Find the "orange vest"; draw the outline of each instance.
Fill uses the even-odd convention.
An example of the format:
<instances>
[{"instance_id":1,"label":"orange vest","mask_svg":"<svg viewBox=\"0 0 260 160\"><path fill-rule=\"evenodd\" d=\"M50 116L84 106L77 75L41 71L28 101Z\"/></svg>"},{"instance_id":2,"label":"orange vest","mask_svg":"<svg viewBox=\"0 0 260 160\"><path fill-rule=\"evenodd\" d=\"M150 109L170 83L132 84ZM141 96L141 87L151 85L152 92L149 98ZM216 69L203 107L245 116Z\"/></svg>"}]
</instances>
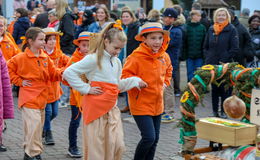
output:
<instances>
[{"instance_id":1,"label":"orange vest","mask_svg":"<svg viewBox=\"0 0 260 160\"><path fill-rule=\"evenodd\" d=\"M65 67L70 59L71 58L62 53L62 51L55 48L52 54L50 55L49 56L47 52L45 52L51 59L56 67L61 69ZM62 90L60 86L60 81L55 81L57 82L50 82L49 91L48 99L48 103L51 103L56 101L59 100L62 94Z\"/></svg>"},{"instance_id":2,"label":"orange vest","mask_svg":"<svg viewBox=\"0 0 260 160\"><path fill-rule=\"evenodd\" d=\"M95 120L99 118L110 111L116 104L116 103L118 96L119 90L117 85L115 84L103 82L99 82L93 81L91 83L91 87L101 87L103 93L99 95L94 95L88 94L83 96L82 103L83 115L83 119L85 124L88 124Z\"/></svg>"},{"instance_id":3,"label":"orange vest","mask_svg":"<svg viewBox=\"0 0 260 160\"><path fill-rule=\"evenodd\" d=\"M20 50L16 44L13 40L13 37L9 34L11 33L6 32L3 36L3 40L0 42L0 46L4 57L6 61L7 61L19 53L20 53Z\"/></svg>"},{"instance_id":4,"label":"orange vest","mask_svg":"<svg viewBox=\"0 0 260 160\"><path fill-rule=\"evenodd\" d=\"M18 102L18 107L25 107L35 109L44 109L47 103L48 93L48 86L50 83L50 81L61 81L61 70L57 69L50 58L45 54L43 50L40 50L40 54L37 58L31 51L29 48L26 48L25 51L10 59L7 63L9 71L11 82L16 85L20 87ZM23 80L30 80L32 85L33 86L22 86Z\"/></svg>"}]
</instances>

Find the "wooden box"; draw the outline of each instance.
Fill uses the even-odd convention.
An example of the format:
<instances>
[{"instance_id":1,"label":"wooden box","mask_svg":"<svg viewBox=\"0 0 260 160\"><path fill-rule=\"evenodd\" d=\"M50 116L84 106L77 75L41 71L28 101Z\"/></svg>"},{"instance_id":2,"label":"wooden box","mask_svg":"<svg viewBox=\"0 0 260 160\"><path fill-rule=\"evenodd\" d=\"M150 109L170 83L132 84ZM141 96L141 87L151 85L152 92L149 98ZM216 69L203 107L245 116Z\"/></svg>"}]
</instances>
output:
<instances>
[{"instance_id":1,"label":"wooden box","mask_svg":"<svg viewBox=\"0 0 260 160\"><path fill-rule=\"evenodd\" d=\"M202 118L197 122L196 123L196 127L198 135L199 138L219 143L226 144L232 146L238 146L243 145L254 144L256 137L257 132L257 128L256 125L253 125L240 122L236 121L218 118L212 117L208 117L210 118ZM236 126L231 126L234 125Z\"/></svg>"}]
</instances>

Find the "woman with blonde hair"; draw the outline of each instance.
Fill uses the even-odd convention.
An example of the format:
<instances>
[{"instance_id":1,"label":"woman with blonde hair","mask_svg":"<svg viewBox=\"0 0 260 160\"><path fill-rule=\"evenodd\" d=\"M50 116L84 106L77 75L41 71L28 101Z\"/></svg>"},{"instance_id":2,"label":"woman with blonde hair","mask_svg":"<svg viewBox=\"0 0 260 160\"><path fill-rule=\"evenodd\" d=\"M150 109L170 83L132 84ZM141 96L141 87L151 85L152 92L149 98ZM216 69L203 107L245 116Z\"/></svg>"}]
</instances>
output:
<instances>
[{"instance_id":1,"label":"woman with blonde hair","mask_svg":"<svg viewBox=\"0 0 260 160\"><path fill-rule=\"evenodd\" d=\"M105 7L100 6L97 10L96 13L96 22L93 22L89 27L88 31L91 32L96 33L100 32L103 28L105 28L108 23L110 19L110 15L108 9Z\"/></svg>"},{"instance_id":2,"label":"woman with blonde hair","mask_svg":"<svg viewBox=\"0 0 260 160\"><path fill-rule=\"evenodd\" d=\"M121 160L123 152L125 151L125 147L123 137L123 131L120 112L117 106L117 98L119 92L123 92L136 87L140 89L145 87L148 85L138 77L134 77L123 79L121 77L122 67L120 61L117 57L120 51L125 45L127 38L123 31L122 27L116 23L109 23L102 31L97 43L98 45L90 52L95 54L88 54L80 61L73 64L64 71L63 77L70 85L74 89L80 92L83 96L81 105L83 110L82 114L83 118L83 134L84 160ZM83 82L81 79L81 74L88 78L88 83Z\"/></svg>"},{"instance_id":3,"label":"woman with blonde hair","mask_svg":"<svg viewBox=\"0 0 260 160\"><path fill-rule=\"evenodd\" d=\"M60 42L61 50L67 55L72 55L75 49L73 44L74 36L74 22L73 22L75 18L71 10L68 5L68 0L55 0L57 16L60 21L59 27L58 31L62 32L63 34L61 37Z\"/></svg>"},{"instance_id":4,"label":"woman with blonde hair","mask_svg":"<svg viewBox=\"0 0 260 160\"><path fill-rule=\"evenodd\" d=\"M214 19L214 24L210 27L206 35L206 37L204 43L204 51L205 63L207 64L218 65L222 62L223 63L233 62L233 57L237 54L239 50L239 46L238 35L236 28L231 24L231 19L228 10L225 8L220 8L215 11L213 21ZM231 95L231 89L227 90L225 90L224 85L226 84L222 84L219 86L212 84L212 100L213 114L216 118L217 117L221 116L222 118L226 118L225 113L224 115L223 104L224 100ZM219 97L221 97L221 115L218 114L219 102Z\"/></svg>"}]
</instances>

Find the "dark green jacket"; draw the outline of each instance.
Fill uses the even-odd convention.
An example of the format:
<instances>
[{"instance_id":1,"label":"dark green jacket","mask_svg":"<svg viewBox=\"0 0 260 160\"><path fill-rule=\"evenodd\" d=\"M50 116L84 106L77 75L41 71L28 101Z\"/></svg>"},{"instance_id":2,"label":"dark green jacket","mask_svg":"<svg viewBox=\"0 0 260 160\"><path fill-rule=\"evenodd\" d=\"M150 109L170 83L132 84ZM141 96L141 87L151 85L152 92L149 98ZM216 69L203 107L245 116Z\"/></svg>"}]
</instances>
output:
<instances>
[{"instance_id":1,"label":"dark green jacket","mask_svg":"<svg viewBox=\"0 0 260 160\"><path fill-rule=\"evenodd\" d=\"M188 58L195 59L199 58L203 58L203 45L204 39L206 32L206 27L199 22L197 23L192 22L188 22L185 27L186 35L185 33L184 46L184 54L186 59Z\"/></svg>"}]
</instances>

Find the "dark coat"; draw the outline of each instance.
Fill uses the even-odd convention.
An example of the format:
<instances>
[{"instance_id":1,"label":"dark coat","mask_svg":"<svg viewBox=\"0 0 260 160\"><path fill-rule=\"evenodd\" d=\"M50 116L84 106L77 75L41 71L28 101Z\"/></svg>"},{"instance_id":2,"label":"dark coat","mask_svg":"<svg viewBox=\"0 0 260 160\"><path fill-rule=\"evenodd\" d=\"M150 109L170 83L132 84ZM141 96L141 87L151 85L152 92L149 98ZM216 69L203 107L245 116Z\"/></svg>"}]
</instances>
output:
<instances>
[{"instance_id":1,"label":"dark coat","mask_svg":"<svg viewBox=\"0 0 260 160\"><path fill-rule=\"evenodd\" d=\"M22 40L20 39L23 35L24 37L27 30L31 25L31 23L28 17L21 17L15 22L14 26L14 30L12 35L14 39L17 44L21 44L22 42Z\"/></svg>"},{"instance_id":2,"label":"dark coat","mask_svg":"<svg viewBox=\"0 0 260 160\"><path fill-rule=\"evenodd\" d=\"M128 25L127 38L127 42L126 47L127 45L126 53L127 51L126 56L127 57L139 46L140 42L136 40L135 41L135 36L137 35L139 31L140 24L139 22L135 22L133 23L132 23Z\"/></svg>"},{"instance_id":3,"label":"dark coat","mask_svg":"<svg viewBox=\"0 0 260 160\"><path fill-rule=\"evenodd\" d=\"M42 13L38 15L37 16L35 20L34 25L35 27L46 28L48 25L50 21L49 22L48 15L48 11L52 10L50 9L48 9L47 12Z\"/></svg>"},{"instance_id":4,"label":"dark coat","mask_svg":"<svg viewBox=\"0 0 260 160\"><path fill-rule=\"evenodd\" d=\"M182 36L182 30L180 26L174 27L176 26L165 26L164 29L170 32L170 39L171 39L169 43L168 47L166 51L169 55L170 57L173 69L173 78L177 77L176 76L176 72L178 68L179 58L183 40Z\"/></svg>"},{"instance_id":5,"label":"dark coat","mask_svg":"<svg viewBox=\"0 0 260 160\"><path fill-rule=\"evenodd\" d=\"M260 59L260 28L257 30L250 30L250 32L252 40L253 47L255 51L254 55L259 59Z\"/></svg>"},{"instance_id":6,"label":"dark coat","mask_svg":"<svg viewBox=\"0 0 260 160\"><path fill-rule=\"evenodd\" d=\"M195 59L199 58L203 58L203 46L204 38L206 33L206 29L205 26L200 23L188 22L185 28L186 34L185 32L184 44L184 48L183 46L184 52L184 57L187 58Z\"/></svg>"},{"instance_id":7,"label":"dark coat","mask_svg":"<svg viewBox=\"0 0 260 160\"><path fill-rule=\"evenodd\" d=\"M235 18L232 22L232 23L235 27L237 29L239 40L239 52L234 57L234 61L239 63L240 64L244 66L246 65L246 60L248 59L252 59L253 57L253 49L252 44L251 37L248 31L239 21L237 17L235 17Z\"/></svg>"},{"instance_id":8,"label":"dark coat","mask_svg":"<svg viewBox=\"0 0 260 160\"><path fill-rule=\"evenodd\" d=\"M75 17L73 16L72 12L67 9L66 8L66 12L62 18L61 18L59 27L58 31L62 32L64 34L61 37L60 42L61 50L67 55L72 55L75 49L75 47L73 43L74 38L74 34L75 30L74 22L73 22Z\"/></svg>"},{"instance_id":9,"label":"dark coat","mask_svg":"<svg viewBox=\"0 0 260 160\"><path fill-rule=\"evenodd\" d=\"M238 53L239 49L239 43L237 31L233 25L232 24L228 24L218 36L214 32L213 26L210 27L206 35L204 43L204 52L205 62L206 64L219 65L220 63L221 62L225 63L229 62L233 62L233 60L234 56Z\"/></svg>"}]
</instances>

